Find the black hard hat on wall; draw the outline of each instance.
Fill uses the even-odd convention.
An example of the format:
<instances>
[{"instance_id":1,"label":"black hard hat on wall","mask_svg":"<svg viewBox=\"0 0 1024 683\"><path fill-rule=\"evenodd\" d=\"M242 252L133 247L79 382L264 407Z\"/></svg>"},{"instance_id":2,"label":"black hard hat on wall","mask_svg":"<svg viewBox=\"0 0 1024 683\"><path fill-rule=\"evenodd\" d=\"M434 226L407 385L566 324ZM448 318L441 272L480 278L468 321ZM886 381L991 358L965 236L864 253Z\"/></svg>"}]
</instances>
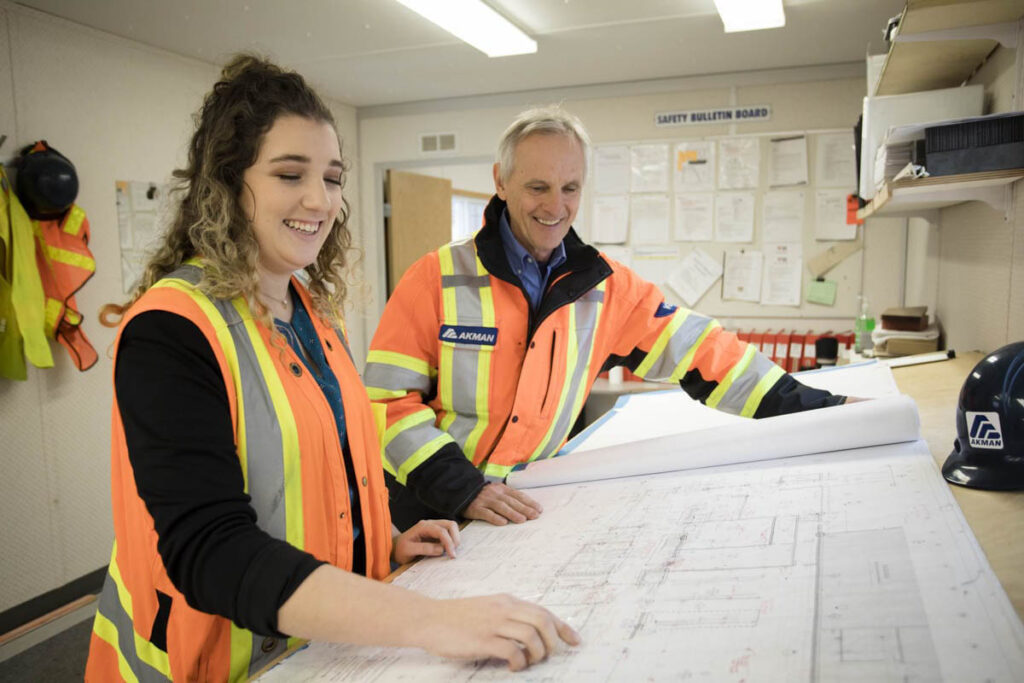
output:
<instances>
[{"instance_id":1,"label":"black hard hat on wall","mask_svg":"<svg viewBox=\"0 0 1024 683\"><path fill-rule=\"evenodd\" d=\"M77 175L74 166L70 160L51 147L44 140L35 143L23 149L17 166L16 193L29 216L38 220L54 219L60 217L70 208L77 196L79 187Z\"/></svg>"},{"instance_id":2,"label":"black hard hat on wall","mask_svg":"<svg viewBox=\"0 0 1024 683\"><path fill-rule=\"evenodd\" d=\"M1017 342L1005 346L988 355L976 365L965 381L959 397L956 417L957 435L953 450L942 468L943 476L952 483L974 488L997 490L1011 490L1024 489L1024 342Z\"/></svg>"}]
</instances>

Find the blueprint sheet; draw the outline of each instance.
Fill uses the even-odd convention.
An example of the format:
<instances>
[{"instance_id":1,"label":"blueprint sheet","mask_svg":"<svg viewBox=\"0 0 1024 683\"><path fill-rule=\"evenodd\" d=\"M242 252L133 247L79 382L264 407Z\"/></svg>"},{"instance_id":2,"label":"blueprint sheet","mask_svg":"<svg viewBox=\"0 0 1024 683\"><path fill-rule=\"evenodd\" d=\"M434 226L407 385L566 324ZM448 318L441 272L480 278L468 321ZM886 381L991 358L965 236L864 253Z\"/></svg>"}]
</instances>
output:
<instances>
[{"instance_id":1,"label":"blueprint sheet","mask_svg":"<svg viewBox=\"0 0 1024 683\"><path fill-rule=\"evenodd\" d=\"M924 442L919 441L820 455L650 476L539 488L528 492L545 506L539 520L497 528L477 522L464 529L458 559L437 558L421 562L397 578L396 583L438 598L505 592L541 603L570 622L584 639L578 648L561 647L550 659L514 676L515 681L950 681L1020 681L1024 676L1024 630L937 470ZM485 681L512 678L501 662L448 662L418 651L344 646L315 642L271 670L260 681Z\"/></svg>"}]
</instances>

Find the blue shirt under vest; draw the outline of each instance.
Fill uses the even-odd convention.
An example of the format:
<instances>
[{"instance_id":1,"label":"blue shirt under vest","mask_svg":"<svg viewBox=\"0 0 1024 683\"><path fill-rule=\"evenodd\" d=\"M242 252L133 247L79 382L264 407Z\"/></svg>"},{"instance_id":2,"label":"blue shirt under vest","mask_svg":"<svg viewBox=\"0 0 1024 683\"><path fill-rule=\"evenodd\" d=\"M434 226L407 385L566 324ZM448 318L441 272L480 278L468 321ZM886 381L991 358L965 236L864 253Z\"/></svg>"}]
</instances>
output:
<instances>
[{"instance_id":1,"label":"blue shirt under vest","mask_svg":"<svg viewBox=\"0 0 1024 683\"><path fill-rule=\"evenodd\" d=\"M547 264L539 264L519 242L514 235L511 229L507 209L502 214L499 223L499 230L506 255L509 265L519 278L522 283L528 298L532 310L536 310L546 288L551 272L566 261L566 256L564 243L560 243L552 252Z\"/></svg>"}]
</instances>

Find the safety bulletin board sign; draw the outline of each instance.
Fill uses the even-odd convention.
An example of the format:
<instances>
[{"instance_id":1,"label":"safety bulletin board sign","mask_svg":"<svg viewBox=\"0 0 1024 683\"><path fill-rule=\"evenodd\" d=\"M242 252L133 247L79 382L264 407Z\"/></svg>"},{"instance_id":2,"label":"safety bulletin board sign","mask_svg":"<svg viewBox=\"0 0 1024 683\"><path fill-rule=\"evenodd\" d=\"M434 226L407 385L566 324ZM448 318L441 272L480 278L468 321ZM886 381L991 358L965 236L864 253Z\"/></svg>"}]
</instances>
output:
<instances>
[{"instance_id":1,"label":"safety bulletin board sign","mask_svg":"<svg viewBox=\"0 0 1024 683\"><path fill-rule=\"evenodd\" d=\"M655 125L659 127L671 127L702 124L719 123L736 123L769 121L771 117L771 105L744 105L732 107L675 111L655 113Z\"/></svg>"}]
</instances>

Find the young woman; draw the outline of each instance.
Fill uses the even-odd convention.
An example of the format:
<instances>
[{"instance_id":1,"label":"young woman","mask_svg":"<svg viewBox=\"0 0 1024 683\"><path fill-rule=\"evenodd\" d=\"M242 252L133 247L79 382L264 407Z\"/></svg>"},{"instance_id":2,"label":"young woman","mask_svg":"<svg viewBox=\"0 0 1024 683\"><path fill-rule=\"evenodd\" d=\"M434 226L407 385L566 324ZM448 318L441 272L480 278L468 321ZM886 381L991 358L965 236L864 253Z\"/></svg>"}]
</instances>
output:
<instances>
[{"instance_id":1,"label":"young woman","mask_svg":"<svg viewBox=\"0 0 1024 683\"><path fill-rule=\"evenodd\" d=\"M333 119L327 107L300 76L252 56L235 57L205 99L189 149L189 167L176 173L182 194L175 219L128 304L104 311L122 317L115 347L112 452L112 490L115 543L91 641L86 680L239 680L253 675L287 648L293 636L359 644L414 646L445 657L504 659L515 670L545 658L561 641L578 643L576 632L545 609L506 595L441 601L375 581L387 575L392 561L402 563L423 555L455 555L459 532L452 521L423 521L393 540L374 417L348 351L338 312L346 289L341 275L350 241L342 189L345 168Z\"/></svg>"}]
</instances>

